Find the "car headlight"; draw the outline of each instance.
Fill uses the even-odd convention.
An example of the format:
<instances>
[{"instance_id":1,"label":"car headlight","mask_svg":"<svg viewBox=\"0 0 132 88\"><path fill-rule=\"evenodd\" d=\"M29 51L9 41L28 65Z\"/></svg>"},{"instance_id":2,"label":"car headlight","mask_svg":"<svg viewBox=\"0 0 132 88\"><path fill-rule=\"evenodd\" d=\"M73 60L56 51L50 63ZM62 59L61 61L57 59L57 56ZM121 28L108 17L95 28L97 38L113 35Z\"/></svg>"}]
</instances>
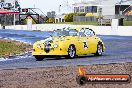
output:
<instances>
[{"instance_id":1,"label":"car headlight","mask_svg":"<svg viewBox=\"0 0 132 88\"><path fill-rule=\"evenodd\" d=\"M41 48L40 44L37 44L37 48Z\"/></svg>"},{"instance_id":2,"label":"car headlight","mask_svg":"<svg viewBox=\"0 0 132 88\"><path fill-rule=\"evenodd\" d=\"M54 48L57 48L58 46L58 44L54 44Z\"/></svg>"}]
</instances>

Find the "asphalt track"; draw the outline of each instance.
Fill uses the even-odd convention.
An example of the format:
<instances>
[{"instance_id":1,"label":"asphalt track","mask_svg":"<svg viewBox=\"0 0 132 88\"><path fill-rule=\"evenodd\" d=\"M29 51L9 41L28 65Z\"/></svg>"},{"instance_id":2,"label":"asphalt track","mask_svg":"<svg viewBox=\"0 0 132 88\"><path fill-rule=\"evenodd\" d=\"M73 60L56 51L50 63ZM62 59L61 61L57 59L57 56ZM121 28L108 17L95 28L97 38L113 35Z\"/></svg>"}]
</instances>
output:
<instances>
[{"instance_id":1,"label":"asphalt track","mask_svg":"<svg viewBox=\"0 0 132 88\"><path fill-rule=\"evenodd\" d=\"M96 56L96 57L92 55L82 56L80 56L74 59L56 58L46 58L42 61L36 61L36 60L32 55L31 57L31 53L28 53L23 55L19 55L14 57L11 57L9 58L14 60L0 61L0 69L10 69L23 68L21 69L30 68L45 67L62 66L69 66L84 65L101 64L118 63L132 62L132 36L127 37L123 36L105 36L99 35L99 36L104 42L106 47L106 51L103 54L103 56ZM25 42L25 41L32 44L34 42L38 40L44 39L45 38L49 36L49 34L40 32L34 32L28 31L28 34L27 31L23 31L17 32L14 30L0 30L0 36L1 38L18 40L19 41ZM39 35L39 36L36 35L40 34ZM43 36L44 35L46 36Z\"/></svg>"}]
</instances>

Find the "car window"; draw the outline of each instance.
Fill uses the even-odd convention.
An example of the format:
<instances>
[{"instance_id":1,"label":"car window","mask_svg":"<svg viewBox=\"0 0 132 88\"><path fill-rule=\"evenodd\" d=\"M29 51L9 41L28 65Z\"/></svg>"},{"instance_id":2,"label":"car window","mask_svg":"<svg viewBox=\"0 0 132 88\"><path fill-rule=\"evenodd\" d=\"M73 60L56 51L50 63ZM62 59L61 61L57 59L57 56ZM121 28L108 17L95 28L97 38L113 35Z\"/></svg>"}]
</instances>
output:
<instances>
[{"instance_id":1,"label":"car window","mask_svg":"<svg viewBox=\"0 0 132 88\"><path fill-rule=\"evenodd\" d=\"M72 36L77 36L78 32L76 29L72 29L69 31L69 35Z\"/></svg>"},{"instance_id":2,"label":"car window","mask_svg":"<svg viewBox=\"0 0 132 88\"><path fill-rule=\"evenodd\" d=\"M90 30L89 29L85 29L85 33L83 33L87 36L91 35L90 34Z\"/></svg>"},{"instance_id":3,"label":"car window","mask_svg":"<svg viewBox=\"0 0 132 88\"><path fill-rule=\"evenodd\" d=\"M85 34L85 29L83 27L79 32L79 36L83 37L87 36Z\"/></svg>"},{"instance_id":4,"label":"car window","mask_svg":"<svg viewBox=\"0 0 132 88\"><path fill-rule=\"evenodd\" d=\"M89 36L91 37L95 35L94 31L92 29L88 29L90 30L90 35Z\"/></svg>"},{"instance_id":5,"label":"car window","mask_svg":"<svg viewBox=\"0 0 132 88\"><path fill-rule=\"evenodd\" d=\"M53 37L62 36L77 36L78 35L78 31L76 29L66 28L62 28L64 29L59 29L55 30L52 34Z\"/></svg>"},{"instance_id":6,"label":"car window","mask_svg":"<svg viewBox=\"0 0 132 88\"><path fill-rule=\"evenodd\" d=\"M95 35L93 30L88 28L86 28L85 31L85 35L91 37Z\"/></svg>"},{"instance_id":7,"label":"car window","mask_svg":"<svg viewBox=\"0 0 132 88\"><path fill-rule=\"evenodd\" d=\"M69 36L69 31L67 30L58 29L56 30L52 33L52 36L56 37L57 36Z\"/></svg>"}]
</instances>

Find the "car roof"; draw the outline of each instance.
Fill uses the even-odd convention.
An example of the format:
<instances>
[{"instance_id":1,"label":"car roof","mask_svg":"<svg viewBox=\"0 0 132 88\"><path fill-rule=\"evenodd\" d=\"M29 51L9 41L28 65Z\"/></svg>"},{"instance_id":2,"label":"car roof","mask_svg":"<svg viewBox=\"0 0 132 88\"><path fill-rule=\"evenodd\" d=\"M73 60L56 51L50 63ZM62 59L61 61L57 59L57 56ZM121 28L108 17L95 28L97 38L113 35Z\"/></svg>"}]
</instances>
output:
<instances>
[{"instance_id":1,"label":"car roof","mask_svg":"<svg viewBox=\"0 0 132 88\"><path fill-rule=\"evenodd\" d=\"M91 28L84 26L78 26L76 27L69 27L71 30L72 29L79 31L78 32L83 28L91 30L95 33ZM58 30L64 30L62 27L62 29L61 28L59 29L54 30L54 31ZM67 27L63 27L65 28L69 28L68 27Z\"/></svg>"}]
</instances>

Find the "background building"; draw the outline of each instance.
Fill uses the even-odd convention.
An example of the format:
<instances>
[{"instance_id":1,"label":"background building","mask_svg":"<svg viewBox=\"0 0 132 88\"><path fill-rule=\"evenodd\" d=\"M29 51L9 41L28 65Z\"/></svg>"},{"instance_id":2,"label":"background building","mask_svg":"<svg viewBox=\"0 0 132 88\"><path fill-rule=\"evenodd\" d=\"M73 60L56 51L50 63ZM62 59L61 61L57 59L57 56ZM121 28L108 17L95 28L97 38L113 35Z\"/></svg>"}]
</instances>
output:
<instances>
[{"instance_id":1,"label":"background building","mask_svg":"<svg viewBox=\"0 0 132 88\"><path fill-rule=\"evenodd\" d=\"M55 23L61 22L65 22L64 17L66 16L63 14L61 15L59 15L55 17Z\"/></svg>"},{"instance_id":2,"label":"background building","mask_svg":"<svg viewBox=\"0 0 132 88\"><path fill-rule=\"evenodd\" d=\"M132 0L93 0L85 1L87 0L82 0L82 2L76 3L73 4L74 11L75 13L78 12L93 13L96 15L100 15L98 14L105 15L118 15L118 14L122 15L131 10Z\"/></svg>"},{"instance_id":3,"label":"background building","mask_svg":"<svg viewBox=\"0 0 132 88\"><path fill-rule=\"evenodd\" d=\"M50 11L52 12L47 12L47 17L50 18L55 18L56 14L55 11Z\"/></svg>"},{"instance_id":4,"label":"background building","mask_svg":"<svg viewBox=\"0 0 132 88\"><path fill-rule=\"evenodd\" d=\"M18 0L0 0L0 24L3 25L12 25L13 24L13 20L15 23L17 19L16 19L18 15L19 14L21 9L20 10L20 6ZM15 21L14 18L14 14L16 14L15 19Z\"/></svg>"},{"instance_id":5,"label":"background building","mask_svg":"<svg viewBox=\"0 0 132 88\"><path fill-rule=\"evenodd\" d=\"M98 22L99 25L111 25L112 19L119 19L119 25L123 25L123 20L124 18L130 21L131 19L132 21L132 15L130 15L132 11L132 0L81 0L80 2L76 2L72 5L73 7L73 12L76 13L87 13L87 16L81 17L83 16L74 16L73 21L76 22L81 22L94 21Z\"/></svg>"},{"instance_id":6,"label":"background building","mask_svg":"<svg viewBox=\"0 0 132 88\"><path fill-rule=\"evenodd\" d=\"M0 9L8 9L9 10L14 9L14 3L15 1L15 6L16 10L20 7L19 2L18 0L0 0Z\"/></svg>"}]
</instances>

